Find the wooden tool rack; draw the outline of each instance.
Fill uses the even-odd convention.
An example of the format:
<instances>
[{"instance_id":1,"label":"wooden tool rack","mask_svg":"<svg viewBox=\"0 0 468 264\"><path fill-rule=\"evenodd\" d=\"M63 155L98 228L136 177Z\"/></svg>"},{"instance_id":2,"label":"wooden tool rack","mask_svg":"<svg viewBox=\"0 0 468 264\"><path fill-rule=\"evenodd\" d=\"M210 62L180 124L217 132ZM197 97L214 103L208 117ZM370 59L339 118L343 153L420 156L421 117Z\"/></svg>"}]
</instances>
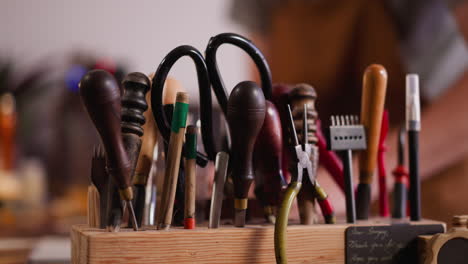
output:
<instances>
[{"instance_id":1,"label":"wooden tool rack","mask_svg":"<svg viewBox=\"0 0 468 264\"><path fill-rule=\"evenodd\" d=\"M111 233L101 229L90 228L85 225L78 225L73 227L71 232L72 246L72 263L78 264L119 263L218 263L275 263L274 245L273 241L274 233L274 225L248 225L244 228L238 228L231 226L223 226L218 229L209 229L205 227L198 227L193 230L185 230L181 228L175 227L167 231L156 230L152 227L143 227L144 231L135 232L130 229L123 229L117 233ZM288 246L288 263L321 263L325 264L345 263L346 255L346 231L349 227L390 226L389 220L383 219L376 219L352 225L344 224L327 225L323 224L311 225L290 225L287 230ZM427 220L407 224L408 229L418 225L437 225L445 231L445 223Z\"/></svg>"}]
</instances>

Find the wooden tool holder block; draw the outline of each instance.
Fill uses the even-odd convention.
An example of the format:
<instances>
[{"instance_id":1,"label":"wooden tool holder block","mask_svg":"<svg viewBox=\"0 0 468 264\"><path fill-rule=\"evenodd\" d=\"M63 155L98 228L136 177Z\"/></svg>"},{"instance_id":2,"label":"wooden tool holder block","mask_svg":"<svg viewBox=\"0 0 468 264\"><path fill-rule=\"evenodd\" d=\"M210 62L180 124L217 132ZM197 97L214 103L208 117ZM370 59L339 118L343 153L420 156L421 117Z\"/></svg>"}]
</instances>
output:
<instances>
[{"instance_id":1,"label":"wooden tool holder block","mask_svg":"<svg viewBox=\"0 0 468 264\"><path fill-rule=\"evenodd\" d=\"M274 245L273 241L274 233L274 225L248 225L244 228L238 228L230 226L223 226L218 229L209 229L205 227L198 227L193 230L185 230L181 228L173 228L168 231L160 231L148 228L144 231L134 232L129 229L123 229L117 233L112 233L82 225L73 226L71 233L72 245L72 263L76 264L121 263L136 263L140 264L153 263L275 263ZM345 236L347 228L351 226L363 227L368 226L389 226L388 220L372 220L353 225L342 224L328 225L321 224L313 225L292 225L288 227L287 233L288 263L321 263L325 264L345 263ZM419 225L439 225L445 231L445 224L440 222L426 220L418 222L411 223L409 228Z\"/></svg>"}]
</instances>

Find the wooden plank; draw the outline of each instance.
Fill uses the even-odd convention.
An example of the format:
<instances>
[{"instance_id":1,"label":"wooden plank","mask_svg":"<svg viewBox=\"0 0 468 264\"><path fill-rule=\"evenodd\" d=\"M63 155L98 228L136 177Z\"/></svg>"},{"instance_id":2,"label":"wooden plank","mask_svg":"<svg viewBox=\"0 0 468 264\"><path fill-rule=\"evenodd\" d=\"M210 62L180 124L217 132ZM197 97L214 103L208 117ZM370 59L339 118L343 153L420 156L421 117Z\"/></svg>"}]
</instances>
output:
<instances>
[{"instance_id":1,"label":"wooden plank","mask_svg":"<svg viewBox=\"0 0 468 264\"><path fill-rule=\"evenodd\" d=\"M122 263L269 263L275 263L273 236L274 229L272 225L258 226L248 226L244 228L225 226L218 229L209 229L205 227L198 227L192 230L185 230L181 228L173 228L167 231L153 229L139 232L134 232L128 228L116 233L111 233L81 225L72 227L72 263L85 264ZM345 224L327 225L320 224L307 226L301 225L296 225L288 227L288 263L308 263L329 264L345 262L345 229L350 226ZM422 221L417 224L439 223L432 221ZM373 221L373 225L381 225L386 223Z\"/></svg>"}]
</instances>

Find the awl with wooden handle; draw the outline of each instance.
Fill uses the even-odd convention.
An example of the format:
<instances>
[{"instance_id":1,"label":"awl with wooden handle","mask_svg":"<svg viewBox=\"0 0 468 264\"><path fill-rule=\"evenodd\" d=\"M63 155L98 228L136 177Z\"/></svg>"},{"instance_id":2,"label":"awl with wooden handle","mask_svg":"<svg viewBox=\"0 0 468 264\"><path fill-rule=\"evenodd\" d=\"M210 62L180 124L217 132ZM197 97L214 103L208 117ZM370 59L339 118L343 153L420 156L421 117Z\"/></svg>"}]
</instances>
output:
<instances>
[{"instance_id":1,"label":"awl with wooden handle","mask_svg":"<svg viewBox=\"0 0 468 264\"><path fill-rule=\"evenodd\" d=\"M227 109L227 119L229 126L232 143L230 157L229 172L232 178L234 184L235 208L235 216L234 225L242 228L245 224L245 219L248 201L248 195L251 184L254 178L254 173L252 163L254 145L264 121L265 115L265 98L261 89L255 82L245 81L236 85L232 91L229 97Z\"/></svg>"},{"instance_id":2,"label":"awl with wooden handle","mask_svg":"<svg viewBox=\"0 0 468 264\"><path fill-rule=\"evenodd\" d=\"M361 152L359 158L359 182L356 195L356 200L357 218L360 220L368 219L369 213L369 208L371 200L371 185L376 167L377 163L377 156L381 125L384 108L387 84L387 72L383 66L374 64L369 66L365 71L363 79L363 86L361 104L361 122L365 129L367 145L367 149Z\"/></svg>"},{"instance_id":3,"label":"awl with wooden handle","mask_svg":"<svg viewBox=\"0 0 468 264\"><path fill-rule=\"evenodd\" d=\"M114 77L106 71L100 70L94 70L87 73L82 79L80 83L80 94L86 109L100 136L103 146L106 151L107 172L113 179L119 189L120 198L128 208L132 220L135 221L133 226L135 230L139 229L137 228L133 207L131 202L133 198L133 191L131 187L130 181L132 166L123 144L121 129L121 110L120 89Z\"/></svg>"}]
</instances>

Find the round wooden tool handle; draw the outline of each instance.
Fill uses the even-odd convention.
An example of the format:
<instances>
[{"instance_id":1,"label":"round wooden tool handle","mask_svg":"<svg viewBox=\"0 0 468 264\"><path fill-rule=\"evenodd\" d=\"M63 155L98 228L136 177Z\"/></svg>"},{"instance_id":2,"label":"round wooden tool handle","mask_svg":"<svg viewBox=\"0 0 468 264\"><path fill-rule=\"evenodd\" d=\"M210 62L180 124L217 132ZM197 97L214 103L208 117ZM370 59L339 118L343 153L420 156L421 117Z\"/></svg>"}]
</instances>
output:
<instances>
[{"instance_id":1,"label":"round wooden tool handle","mask_svg":"<svg viewBox=\"0 0 468 264\"><path fill-rule=\"evenodd\" d=\"M228 102L227 117L232 141L230 171L234 184L234 191L236 199L246 199L248 194L249 188L253 180L252 158L254 145L258 134L264 122L266 109L264 96L262 91L255 82L245 81L238 84L232 91Z\"/></svg>"},{"instance_id":2,"label":"round wooden tool handle","mask_svg":"<svg viewBox=\"0 0 468 264\"><path fill-rule=\"evenodd\" d=\"M122 141L121 130L121 112L120 89L114 77L108 72L101 70L94 70L87 73L82 79L80 83L80 95L89 115L98 131L107 155L107 168L109 173L114 179L120 190L129 187L129 182L131 170L131 165Z\"/></svg>"},{"instance_id":3,"label":"round wooden tool handle","mask_svg":"<svg viewBox=\"0 0 468 264\"><path fill-rule=\"evenodd\" d=\"M359 157L360 179L360 183L371 183L374 170L376 166L378 147L383 112L387 85L387 72L383 66L374 64L369 66L364 73L363 82L363 86L361 108L361 122L365 128L367 144L367 149L362 152Z\"/></svg>"}]
</instances>

